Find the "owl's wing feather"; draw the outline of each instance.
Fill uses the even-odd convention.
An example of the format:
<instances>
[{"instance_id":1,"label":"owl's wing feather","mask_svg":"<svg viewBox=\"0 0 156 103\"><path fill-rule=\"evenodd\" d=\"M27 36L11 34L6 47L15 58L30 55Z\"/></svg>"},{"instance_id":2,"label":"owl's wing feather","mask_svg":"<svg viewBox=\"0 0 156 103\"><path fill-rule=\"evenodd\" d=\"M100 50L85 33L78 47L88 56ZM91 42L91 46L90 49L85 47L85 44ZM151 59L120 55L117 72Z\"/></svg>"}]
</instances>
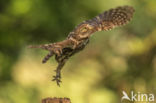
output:
<instances>
[{"instance_id":1,"label":"owl's wing feather","mask_svg":"<svg viewBox=\"0 0 156 103\"><path fill-rule=\"evenodd\" d=\"M128 23L131 19L133 15L134 11L133 7L127 6L121 6L123 7L119 7L112 9L109 10L104 12L105 13L100 14L91 20L94 22L96 21L98 25L97 28L98 31L105 30L109 30L115 27L124 25Z\"/></svg>"}]
</instances>

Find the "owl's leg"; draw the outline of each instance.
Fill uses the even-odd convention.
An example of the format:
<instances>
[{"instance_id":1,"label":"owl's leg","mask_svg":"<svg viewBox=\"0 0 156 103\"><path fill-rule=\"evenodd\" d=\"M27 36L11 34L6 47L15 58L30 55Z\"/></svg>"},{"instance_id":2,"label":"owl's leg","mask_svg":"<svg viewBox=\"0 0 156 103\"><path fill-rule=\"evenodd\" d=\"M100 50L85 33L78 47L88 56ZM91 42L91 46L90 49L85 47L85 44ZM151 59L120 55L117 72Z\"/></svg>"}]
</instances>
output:
<instances>
[{"instance_id":1,"label":"owl's leg","mask_svg":"<svg viewBox=\"0 0 156 103\"><path fill-rule=\"evenodd\" d=\"M56 74L57 75L53 76L53 80L51 81L56 81L57 85L60 86L61 81L62 83L61 78L61 70L64 65L66 61L64 59L63 61L58 63L58 66L56 70L55 69Z\"/></svg>"},{"instance_id":2,"label":"owl's leg","mask_svg":"<svg viewBox=\"0 0 156 103\"><path fill-rule=\"evenodd\" d=\"M49 59L49 58L53 56L54 54L51 50L50 53L47 54L42 61L42 63L46 63Z\"/></svg>"}]
</instances>

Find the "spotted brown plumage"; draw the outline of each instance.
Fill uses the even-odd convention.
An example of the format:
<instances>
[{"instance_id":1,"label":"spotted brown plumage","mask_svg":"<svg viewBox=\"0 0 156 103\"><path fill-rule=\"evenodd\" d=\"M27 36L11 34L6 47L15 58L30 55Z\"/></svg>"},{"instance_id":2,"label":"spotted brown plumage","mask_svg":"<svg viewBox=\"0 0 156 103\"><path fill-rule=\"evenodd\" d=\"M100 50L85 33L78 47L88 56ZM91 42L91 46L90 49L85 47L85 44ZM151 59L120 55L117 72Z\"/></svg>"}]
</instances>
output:
<instances>
[{"instance_id":1,"label":"spotted brown plumage","mask_svg":"<svg viewBox=\"0 0 156 103\"><path fill-rule=\"evenodd\" d=\"M55 58L58 63L57 69L55 70L57 75L53 76L53 81L56 81L58 86L61 81L61 70L64 65L69 58L70 57L76 53L84 49L86 45L87 45L89 41L89 37L95 32L105 30L110 30L114 28L115 27L124 25L128 23L131 19L133 15L134 11L133 7L127 6L123 6L112 9L111 9L100 14L94 18L83 22L81 23L77 26L75 28L72 32L69 33L68 37L64 40L60 42L55 43L47 44L36 46L28 46L31 48L41 48L49 51L50 53L47 55L45 57L42 61L42 63L46 63L48 59L54 55L55 55Z\"/></svg>"}]
</instances>

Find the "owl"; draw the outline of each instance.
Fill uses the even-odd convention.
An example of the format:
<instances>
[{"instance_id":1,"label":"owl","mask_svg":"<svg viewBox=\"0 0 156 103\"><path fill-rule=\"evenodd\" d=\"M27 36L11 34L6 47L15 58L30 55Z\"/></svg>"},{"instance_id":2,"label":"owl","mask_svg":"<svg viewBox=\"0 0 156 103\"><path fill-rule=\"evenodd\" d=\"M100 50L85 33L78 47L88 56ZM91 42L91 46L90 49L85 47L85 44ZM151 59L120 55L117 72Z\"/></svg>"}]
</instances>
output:
<instances>
[{"instance_id":1,"label":"owl","mask_svg":"<svg viewBox=\"0 0 156 103\"><path fill-rule=\"evenodd\" d=\"M113 28L127 24L132 18L134 11L133 7L127 6L121 6L119 7L105 11L97 16L89 20L84 21L75 27L69 34L66 39L60 42L53 43L40 45L34 46L32 45L28 47L31 48L41 48L49 51L49 52L44 58L42 61L42 63L46 63L49 58L53 56L55 56L55 59L58 63L58 65L55 71L57 75L53 76L53 81L56 81L57 85L60 86L61 78L61 70L65 64L68 59L73 55L84 49L89 42L89 40L90 36L96 32L101 31L105 31L113 29Z\"/></svg>"}]
</instances>

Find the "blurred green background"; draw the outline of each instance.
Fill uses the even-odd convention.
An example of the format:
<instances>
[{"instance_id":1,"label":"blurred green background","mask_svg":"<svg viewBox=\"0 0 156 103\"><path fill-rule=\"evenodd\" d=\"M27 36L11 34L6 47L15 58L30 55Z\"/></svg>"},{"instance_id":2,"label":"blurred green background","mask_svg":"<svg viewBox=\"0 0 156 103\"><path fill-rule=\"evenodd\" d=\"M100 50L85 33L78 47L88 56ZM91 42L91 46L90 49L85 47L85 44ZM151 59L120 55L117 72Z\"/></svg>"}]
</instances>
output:
<instances>
[{"instance_id":1,"label":"blurred green background","mask_svg":"<svg viewBox=\"0 0 156 103\"><path fill-rule=\"evenodd\" d=\"M156 93L156 0L0 0L0 103L40 103L42 98L51 97L69 97L73 103L120 103L123 90L129 93L133 90L134 92L149 93ZM128 25L114 29L110 31L97 32L91 39L89 45L81 52L71 58L62 70L63 77L61 87L57 87L56 83L51 81L52 77L54 74L53 70L56 68L57 64L53 57L46 65L41 63L42 58L49 52L38 49L28 49L27 46L31 44L39 44L50 43L63 40L75 26L85 20L92 18L106 10L123 5L129 5L134 7L136 11L132 20Z\"/></svg>"}]
</instances>

